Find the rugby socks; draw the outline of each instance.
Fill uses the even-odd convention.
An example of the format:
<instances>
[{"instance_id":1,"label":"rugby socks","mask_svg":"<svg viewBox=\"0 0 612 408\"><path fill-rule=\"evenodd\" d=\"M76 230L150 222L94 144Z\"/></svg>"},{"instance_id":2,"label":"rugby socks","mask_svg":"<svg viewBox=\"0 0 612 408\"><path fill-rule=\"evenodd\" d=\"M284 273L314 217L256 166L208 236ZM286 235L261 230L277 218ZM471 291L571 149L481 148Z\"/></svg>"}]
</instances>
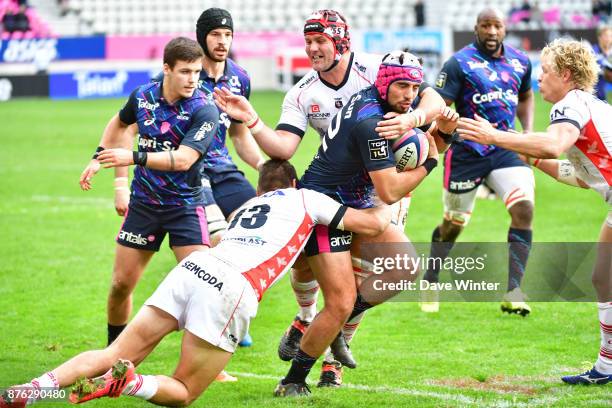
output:
<instances>
[{"instance_id":1,"label":"rugby socks","mask_svg":"<svg viewBox=\"0 0 612 408\"><path fill-rule=\"evenodd\" d=\"M519 229L510 227L508 234L509 254L508 287L508 292L509 292L520 286L525 270L532 242L532 231L529 229Z\"/></svg>"},{"instance_id":2,"label":"rugby socks","mask_svg":"<svg viewBox=\"0 0 612 408\"><path fill-rule=\"evenodd\" d=\"M117 338L127 325L120 325L114 326L116 325L107 324L108 341L107 345L111 345L113 341Z\"/></svg>"},{"instance_id":3,"label":"rugby socks","mask_svg":"<svg viewBox=\"0 0 612 408\"><path fill-rule=\"evenodd\" d=\"M606 303L598 303L600 327L601 333L601 344L600 351L597 362L595 364L595 369L602 374L611 375L612 373L612 302Z\"/></svg>"},{"instance_id":4,"label":"rugby socks","mask_svg":"<svg viewBox=\"0 0 612 408\"><path fill-rule=\"evenodd\" d=\"M132 396L146 400L150 399L158 392L159 382L156 376L135 374L135 378L129 383L123 391L122 395Z\"/></svg>"},{"instance_id":5,"label":"rugby socks","mask_svg":"<svg viewBox=\"0 0 612 408\"><path fill-rule=\"evenodd\" d=\"M301 383L305 383L306 379L309 373L317 359L308 355L300 348L296 354L292 361L291 367L286 377L282 380L282 384L284 385L289 383L293 383L297 384Z\"/></svg>"},{"instance_id":6,"label":"rugby socks","mask_svg":"<svg viewBox=\"0 0 612 408\"><path fill-rule=\"evenodd\" d=\"M59 389L59 384L57 378L53 372L47 372L41 376L32 380L31 383L34 387L40 388L51 389Z\"/></svg>"},{"instance_id":7,"label":"rugby socks","mask_svg":"<svg viewBox=\"0 0 612 408\"><path fill-rule=\"evenodd\" d=\"M442 241L441 237L440 226L438 226L433 230L431 242L432 242L430 253L430 258L435 259L441 259L441 262L428 262L427 269L423 279L429 282L439 282L439 266L443 264L446 258L454 246L454 242L448 242Z\"/></svg>"},{"instance_id":8,"label":"rugby socks","mask_svg":"<svg viewBox=\"0 0 612 408\"><path fill-rule=\"evenodd\" d=\"M356 317L374 306L366 301L365 300L362 296L358 291L353 311L347 320L347 322L349 322L353 321Z\"/></svg>"},{"instance_id":9,"label":"rugby socks","mask_svg":"<svg viewBox=\"0 0 612 408\"><path fill-rule=\"evenodd\" d=\"M361 321L365 315L365 311L349 319L344 325L342 331L344 337L347 343L350 343Z\"/></svg>"},{"instance_id":10,"label":"rugby socks","mask_svg":"<svg viewBox=\"0 0 612 408\"><path fill-rule=\"evenodd\" d=\"M291 279L291 285L300 308L298 315L299 319L304 321L311 322L315 317L317 312L316 305L319 288L318 282L315 280L308 282L300 282L295 279L293 275L293 270L292 268Z\"/></svg>"}]
</instances>

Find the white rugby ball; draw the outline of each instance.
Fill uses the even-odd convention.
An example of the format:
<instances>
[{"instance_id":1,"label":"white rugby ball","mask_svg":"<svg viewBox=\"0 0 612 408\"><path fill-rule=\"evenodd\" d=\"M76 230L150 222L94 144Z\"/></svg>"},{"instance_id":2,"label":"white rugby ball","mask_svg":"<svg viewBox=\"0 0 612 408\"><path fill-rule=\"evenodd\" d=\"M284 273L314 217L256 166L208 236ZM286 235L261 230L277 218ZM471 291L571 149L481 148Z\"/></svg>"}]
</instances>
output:
<instances>
[{"instance_id":1,"label":"white rugby ball","mask_svg":"<svg viewBox=\"0 0 612 408\"><path fill-rule=\"evenodd\" d=\"M407 170L413 169L423 164L427 157L429 149L429 145L428 140L424 132L417 128L418 129L411 129L401 136L394 140L391 146L395 158L397 171L400 172Z\"/></svg>"}]
</instances>

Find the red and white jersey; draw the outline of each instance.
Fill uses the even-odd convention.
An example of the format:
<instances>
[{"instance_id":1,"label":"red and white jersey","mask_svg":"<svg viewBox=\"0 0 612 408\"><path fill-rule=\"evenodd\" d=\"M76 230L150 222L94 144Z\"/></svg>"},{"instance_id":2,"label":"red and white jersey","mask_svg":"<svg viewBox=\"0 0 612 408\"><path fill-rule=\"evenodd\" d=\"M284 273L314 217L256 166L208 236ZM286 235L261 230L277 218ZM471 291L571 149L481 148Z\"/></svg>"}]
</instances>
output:
<instances>
[{"instance_id":1,"label":"red and white jersey","mask_svg":"<svg viewBox=\"0 0 612 408\"><path fill-rule=\"evenodd\" d=\"M281 116L276 129L298 134L301 138L305 133L309 124L322 137L336 113L347 103L351 96L365 88L374 84L381 61L381 56L370 54L359 54L351 53L348 70L342 83L337 86L332 85L321 79L317 71L311 70L295 85L289 90L284 99Z\"/></svg>"},{"instance_id":2,"label":"red and white jersey","mask_svg":"<svg viewBox=\"0 0 612 408\"><path fill-rule=\"evenodd\" d=\"M593 189L601 193L608 203L612 204L612 108L609 104L582 90L572 90L560 101L551 108L550 119L551 123L567 122L576 126L580 131L580 136L573 146L567 152L567 157L575 168L577 177L586 183Z\"/></svg>"},{"instance_id":3,"label":"red and white jersey","mask_svg":"<svg viewBox=\"0 0 612 408\"><path fill-rule=\"evenodd\" d=\"M230 222L226 232L219 244L207 252L242 275L251 283L260 301L265 290L281 278L293 264L307 241L315 225L321 224L336 228L344 216L347 208L332 199L320 193L311 190L290 188L270 192L250 200L241 207Z\"/></svg>"}]
</instances>

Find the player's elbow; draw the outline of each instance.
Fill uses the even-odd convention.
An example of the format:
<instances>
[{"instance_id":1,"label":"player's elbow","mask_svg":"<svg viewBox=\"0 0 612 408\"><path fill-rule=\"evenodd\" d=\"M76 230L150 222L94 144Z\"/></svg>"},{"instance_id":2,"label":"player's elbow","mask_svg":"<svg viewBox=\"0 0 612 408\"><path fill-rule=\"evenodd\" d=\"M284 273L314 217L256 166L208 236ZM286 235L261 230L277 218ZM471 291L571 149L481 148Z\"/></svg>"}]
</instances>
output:
<instances>
[{"instance_id":1,"label":"player's elbow","mask_svg":"<svg viewBox=\"0 0 612 408\"><path fill-rule=\"evenodd\" d=\"M563 152L563 150L558 146L553 145L555 144L546 144L541 151L540 159L556 159L560 157Z\"/></svg>"},{"instance_id":2,"label":"player's elbow","mask_svg":"<svg viewBox=\"0 0 612 408\"><path fill-rule=\"evenodd\" d=\"M174 163L171 163L171 171L176 171L183 172L188 170L192 167L195 162L193 159L179 155L176 155L174 159Z\"/></svg>"},{"instance_id":3,"label":"player's elbow","mask_svg":"<svg viewBox=\"0 0 612 408\"><path fill-rule=\"evenodd\" d=\"M382 187L384 188L377 188L376 191L378 196L382 202L389 205L393 204L400 200L402 196L398 194L391 189Z\"/></svg>"}]
</instances>

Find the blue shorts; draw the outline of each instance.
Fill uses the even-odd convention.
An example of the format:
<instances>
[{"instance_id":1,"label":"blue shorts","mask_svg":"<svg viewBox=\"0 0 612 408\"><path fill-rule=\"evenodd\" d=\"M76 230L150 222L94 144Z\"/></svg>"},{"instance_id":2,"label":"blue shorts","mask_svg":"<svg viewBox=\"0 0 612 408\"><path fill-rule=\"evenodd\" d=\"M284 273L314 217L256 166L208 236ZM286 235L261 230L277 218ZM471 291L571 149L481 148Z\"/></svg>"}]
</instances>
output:
<instances>
[{"instance_id":1,"label":"blue shorts","mask_svg":"<svg viewBox=\"0 0 612 408\"><path fill-rule=\"evenodd\" d=\"M528 166L518 156L516 153L496 146L494 151L488 155L482 156L463 144L459 143L453 143L445 154L444 161L444 187L448 192L460 194L471 191L479 186L484 180L486 176L494 170L503 168Z\"/></svg>"},{"instance_id":2,"label":"blue shorts","mask_svg":"<svg viewBox=\"0 0 612 408\"><path fill-rule=\"evenodd\" d=\"M137 249L152 251L158 251L167 232L170 237L169 247L195 245L203 245L210 246L210 242L204 205L172 206L160 206L144 204L131 200L124 221L116 238L116 242L121 245Z\"/></svg>"},{"instance_id":3,"label":"blue shorts","mask_svg":"<svg viewBox=\"0 0 612 408\"><path fill-rule=\"evenodd\" d=\"M208 179L210 185L206 185L207 183L203 181L205 202L207 206L216 203L220 208L223 214L226 218L234 211L241 206L247 201L256 196L256 191L245 177L243 172L239 171L236 166L219 166L211 168L206 168L202 177Z\"/></svg>"}]
</instances>

